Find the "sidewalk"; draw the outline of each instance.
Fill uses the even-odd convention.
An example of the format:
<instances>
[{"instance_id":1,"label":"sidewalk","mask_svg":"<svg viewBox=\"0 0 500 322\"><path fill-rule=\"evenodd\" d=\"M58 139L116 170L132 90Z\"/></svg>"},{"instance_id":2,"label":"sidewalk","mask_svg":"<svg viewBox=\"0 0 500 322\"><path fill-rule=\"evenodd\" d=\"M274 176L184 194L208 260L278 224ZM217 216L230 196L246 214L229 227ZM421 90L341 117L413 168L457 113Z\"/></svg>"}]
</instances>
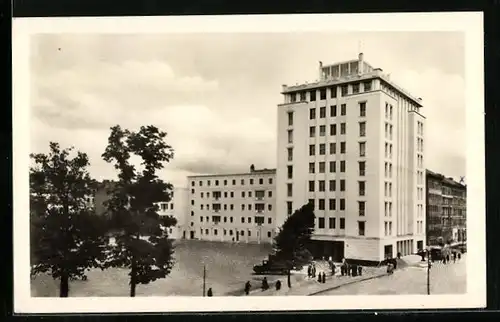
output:
<instances>
[{"instance_id":1,"label":"sidewalk","mask_svg":"<svg viewBox=\"0 0 500 322\"><path fill-rule=\"evenodd\" d=\"M354 277L346 276L341 276L337 274L333 276L327 274L326 283L318 283L317 278L313 279L310 279L305 276L295 282L292 281L292 288L287 287L286 275L282 280L282 290L276 291L274 283L269 283L270 289L266 291L263 291L259 289L250 292L249 296L306 296L319 294L339 287L387 275L385 266L377 268L373 267L368 267L364 268L363 275Z\"/></svg>"}]
</instances>

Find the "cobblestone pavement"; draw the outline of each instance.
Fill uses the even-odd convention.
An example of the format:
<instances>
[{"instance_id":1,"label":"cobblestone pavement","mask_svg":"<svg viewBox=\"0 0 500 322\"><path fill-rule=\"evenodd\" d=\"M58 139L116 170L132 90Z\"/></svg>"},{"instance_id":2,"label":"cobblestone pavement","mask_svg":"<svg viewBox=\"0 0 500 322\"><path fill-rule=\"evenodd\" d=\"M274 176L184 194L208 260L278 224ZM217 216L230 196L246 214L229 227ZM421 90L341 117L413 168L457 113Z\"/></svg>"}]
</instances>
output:
<instances>
[{"instance_id":1,"label":"cobblestone pavement","mask_svg":"<svg viewBox=\"0 0 500 322\"><path fill-rule=\"evenodd\" d=\"M375 279L344 286L321 294L322 295L401 295L399 294L410 295L427 294L427 271L424 264L423 267L411 266L400 270L396 270L394 274ZM460 294L466 292L466 258L464 255L461 260L454 263L452 262L448 264L434 263L430 271L430 294Z\"/></svg>"}]
</instances>

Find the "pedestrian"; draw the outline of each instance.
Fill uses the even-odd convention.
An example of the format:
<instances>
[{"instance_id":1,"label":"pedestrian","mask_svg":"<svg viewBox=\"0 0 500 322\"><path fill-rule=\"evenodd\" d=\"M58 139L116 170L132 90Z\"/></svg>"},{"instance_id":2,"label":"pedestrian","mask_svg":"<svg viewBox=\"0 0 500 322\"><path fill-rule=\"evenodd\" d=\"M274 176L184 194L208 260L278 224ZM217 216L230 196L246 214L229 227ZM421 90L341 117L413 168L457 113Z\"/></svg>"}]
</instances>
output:
<instances>
[{"instance_id":1,"label":"pedestrian","mask_svg":"<svg viewBox=\"0 0 500 322\"><path fill-rule=\"evenodd\" d=\"M322 281L322 273L320 272L318 274L318 278L317 280L320 284Z\"/></svg>"},{"instance_id":2,"label":"pedestrian","mask_svg":"<svg viewBox=\"0 0 500 322\"><path fill-rule=\"evenodd\" d=\"M332 261L331 264L331 275L334 276L336 271L336 267L334 263Z\"/></svg>"},{"instance_id":3,"label":"pedestrian","mask_svg":"<svg viewBox=\"0 0 500 322\"><path fill-rule=\"evenodd\" d=\"M316 276L316 267L314 263L312 266L312 277L315 278Z\"/></svg>"},{"instance_id":4,"label":"pedestrian","mask_svg":"<svg viewBox=\"0 0 500 322\"><path fill-rule=\"evenodd\" d=\"M251 286L250 281L247 281L245 284L245 288L244 288L246 296L247 295L249 295L250 290Z\"/></svg>"},{"instance_id":5,"label":"pedestrian","mask_svg":"<svg viewBox=\"0 0 500 322\"><path fill-rule=\"evenodd\" d=\"M453 261L455 264L457 257L457 253L455 252L453 252Z\"/></svg>"},{"instance_id":6,"label":"pedestrian","mask_svg":"<svg viewBox=\"0 0 500 322\"><path fill-rule=\"evenodd\" d=\"M262 290L264 291L268 289L269 289L269 287L268 282L266 277L264 277L264 279L262 281Z\"/></svg>"},{"instance_id":7,"label":"pedestrian","mask_svg":"<svg viewBox=\"0 0 500 322\"><path fill-rule=\"evenodd\" d=\"M326 274L324 271L322 274L322 283L326 283Z\"/></svg>"},{"instance_id":8,"label":"pedestrian","mask_svg":"<svg viewBox=\"0 0 500 322\"><path fill-rule=\"evenodd\" d=\"M449 252L446 256L446 262L449 262L450 261L450 257Z\"/></svg>"},{"instance_id":9,"label":"pedestrian","mask_svg":"<svg viewBox=\"0 0 500 322\"><path fill-rule=\"evenodd\" d=\"M362 276L362 267L360 264L358 267L358 275L361 276Z\"/></svg>"},{"instance_id":10,"label":"pedestrian","mask_svg":"<svg viewBox=\"0 0 500 322\"><path fill-rule=\"evenodd\" d=\"M212 288L209 288L207 292L207 296L210 297L214 296L213 295L213 293Z\"/></svg>"},{"instance_id":11,"label":"pedestrian","mask_svg":"<svg viewBox=\"0 0 500 322\"><path fill-rule=\"evenodd\" d=\"M310 263L308 266L308 278L310 279L312 275L312 266Z\"/></svg>"},{"instance_id":12,"label":"pedestrian","mask_svg":"<svg viewBox=\"0 0 500 322\"><path fill-rule=\"evenodd\" d=\"M462 259L461 258L461 252L458 252L458 260Z\"/></svg>"},{"instance_id":13,"label":"pedestrian","mask_svg":"<svg viewBox=\"0 0 500 322\"><path fill-rule=\"evenodd\" d=\"M281 281L279 280L277 280L275 286L277 291L279 291L281 288Z\"/></svg>"}]
</instances>

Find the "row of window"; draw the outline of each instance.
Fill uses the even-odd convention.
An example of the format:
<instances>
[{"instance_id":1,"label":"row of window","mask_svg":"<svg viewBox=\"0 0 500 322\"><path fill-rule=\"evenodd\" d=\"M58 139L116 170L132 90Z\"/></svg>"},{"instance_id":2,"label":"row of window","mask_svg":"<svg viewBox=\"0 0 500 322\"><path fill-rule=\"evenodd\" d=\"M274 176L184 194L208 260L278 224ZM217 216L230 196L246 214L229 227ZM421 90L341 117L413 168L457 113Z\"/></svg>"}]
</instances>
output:
<instances>
[{"instance_id":1,"label":"row of window","mask_svg":"<svg viewBox=\"0 0 500 322\"><path fill-rule=\"evenodd\" d=\"M317 225L319 229L337 229L336 226L336 218L329 217L329 218L322 217L318 217L318 223ZM344 228L345 230L345 218L339 218L339 229L343 230ZM326 222L328 222L328 227L326 227Z\"/></svg>"},{"instance_id":2,"label":"row of window","mask_svg":"<svg viewBox=\"0 0 500 322\"><path fill-rule=\"evenodd\" d=\"M229 192L225 191L223 193L219 191L219 192L214 191L213 193L212 191L212 197L216 199L222 198L222 194L225 198L234 198L234 192L232 191ZM241 197L244 198L247 196L252 199L253 191L248 191L248 193L244 192L246 191L241 191ZM255 191L255 198L264 198L265 196L265 191ZM204 198L206 195L206 198L210 198L210 192L201 192L199 197ZM272 191L268 191L267 196L272 199Z\"/></svg>"},{"instance_id":3,"label":"row of window","mask_svg":"<svg viewBox=\"0 0 500 322\"><path fill-rule=\"evenodd\" d=\"M325 88L315 89L307 91L302 91L294 93L290 93L290 102L294 103L298 101L316 101L317 97L317 93L319 90L319 100L326 100L327 96L327 92L330 92L330 98L337 98L338 92L338 87L340 87L340 96L347 96L349 93L349 87L351 87L351 93L354 94L360 93L362 83L365 92L372 90L372 81L370 80L359 83L355 83L351 85L347 84Z\"/></svg>"},{"instance_id":4,"label":"row of window","mask_svg":"<svg viewBox=\"0 0 500 322\"><path fill-rule=\"evenodd\" d=\"M393 207L392 206L392 202L384 202L384 216L387 217L392 217L392 211Z\"/></svg>"},{"instance_id":5,"label":"row of window","mask_svg":"<svg viewBox=\"0 0 500 322\"><path fill-rule=\"evenodd\" d=\"M423 168L423 155L419 154L417 154L417 167L422 168Z\"/></svg>"},{"instance_id":6,"label":"row of window","mask_svg":"<svg viewBox=\"0 0 500 322\"><path fill-rule=\"evenodd\" d=\"M164 203L160 204L160 209L163 211L165 211L169 209L172 210L174 209L174 205L173 203L167 204L169 203Z\"/></svg>"},{"instance_id":7,"label":"row of window","mask_svg":"<svg viewBox=\"0 0 500 322\"><path fill-rule=\"evenodd\" d=\"M417 134L423 136L423 123L419 121L417 121Z\"/></svg>"},{"instance_id":8,"label":"row of window","mask_svg":"<svg viewBox=\"0 0 500 322\"><path fill-rule=\"evenodd\" d=\"M228 210L227 204L223 204L223 209L220 204L213 204L212 206L212 210L215 211L220 211L222 208L225 212L226 211ZM264 204L255 204L255 211L264 211L265 207ZM252 210L252 204L248 204L247 208L245 204L241 204L241 210L244 211L246 209L250 211ZM268 211L272 211L272 205L268 203L268 208L267 206ZM234 210L234 206L235 205L231 204L229 206L229 210L233 210ZM207 203L205 208L207 211L210 210L210 205L208 204ZM200 206L200 210L204 210L204 206L202 203Z\"/></svg>"},{"instance_id":9,"label":"row of window","mask_svg":"<svg viewBox=\"0 0 500 322\"><path fill-rule=\"evenodd\" d=\"M388 162L385 162L384 165L384 177L387 178L392 178L392 163Z\"/></svg>"},{"instance_id":10,"label":"row of window","mask_svg":"<svg viewBox=\"0 0 500 322\"><path fill-rule=\"evenodd\" d=\"M231 236L235 235L237 231L223 229L223 236L226 236L228 233L230 237ZM200 234L202 235L210 235L210 230L201 228L200 230ZM239 230L239 236L245 236L245 230L241 230L240 232ZM218 231L217 229L213 229L213 234L214 236L218 236ZM251 230L247 230L248 236L249 237L253 236ZM270 238L271 238L271 231L268 231L267 233L267 237ZM259 235L259 231L257 231L257 236Z\"/></svg>"},{"instance_id":11,"label":"row of window","mask_svg":"<svg viewBox=\"0 0 500 322\"><path fill-rule=\"evenodd\" d=\"M390 197L388 198L392 197L392 183L390 182L384 182L384 196L386 197Z\"/></svg>"},{"instance_id":12,"label":"row of window","mask_svg":"<svg viewBox=\"0 0 500 322\"><path fill-rule=\"evenodd\" d=\"M417 221L417 234L422 234L424 232L424 228L423 221L419 221L421 220Z\"/></svg>"},{"instance_id":13,"label":"row of window","mask_svg":"<svg viewBox=\"0 0 500 322\"><path fill-rule=\"evenodd\" d=\"M422 200L423 200L424 191L423 191L424 189L420 187L418 187L417 190L417 200L421 201Z\"/></svg>"},{"instance_id":14,"label":"row of window","mask_svg":"<svg viewBox=\"0 0 500 322\"><path fill-rule=\"evenodd\" d=\"M423 139L421 138L417 138L417 151L420 152L424 152Z\"/></svg>"},{"instance_id":15,"label":"row of window","mask_svg":"<svg viewBox=\"0 0 500 322\"><path fill-rule=\"evenodd\" d=\"M359 126L359 136L361 137L365 137L366 135L366 122L358 122ZM333 136L337 135L337 124L330 124L330 135ZM312 138L316 137L316 131L317 127L315 126L310 126L309 131L309 137ZM326 125L320 125L319 128L319 136L322 137L326 136ZM340 123L340 135L346 135L347 125L346 123Z\"/></svg>"},{"instance_id":16,"label":"row of window","mask_svg":"<svg viewBox=\"0 0 500 322\"><path fill-rule=\"evenodd\" d=\"M337 187L337 180L329 180L328 191L332 191L330 192L336 191ZM320 192L322 192L326 191L325 187L326 183L327 182L323 180L319 180L318 183L318 188ZM293 187L292 183L287 183L287 197L292 197L293 195ZM339 182L339 191L345 191L346 187L346 183L345 179L338 180ZM314 181L310 181L309 184L309 188L312 193L315 185Z\"/></svg>"},{"instance_id":17,"label":"row of window","mask_svg":"<svg viewBox=\"0 0 500 322\"><path fill-rule=\"evenodd\" d=\"M391 143L385 142L385 153L384 155L386 159L391 159L392 157L393 151L392 146L393 148L393 144Z\"/></svg>"},{"instance_id":18,"label":"row of window","mask_svg":"<svg viewBox=\"0 0 500 322\"><path fill-rule=\"evenodd\" d=\"M264 178L259 178L258 180L258 184L263 185L264 183ZM219 186L220 182L220 180L214 180L214 182L215 186ZM228 179L227 181L226 179L222 181L224 186L228 186ZM211 186L212 181L207 179L206 184L207 186ZM250 179L249 180L249 184L252 185L254 184L254 179L252 178ZM268 184L272 184L273 183L273 179L272 178L268 178ZM237 182L237 180L236 179L232 179L232 185L235 186ZM245 185L245 179L241 179L240 181L241 185ZM198 184L200 187L203 186L203 181L200 180ZM191 186L195 187L195 181L191 181Z\"/></svg>"},{"instance_id":19,"label":"row of window","mask_svg":"<svg viewBox=\"0 0 500 322\"><path fill-rule=\"evenodd\" d=\"M418 204L417 207L417 217L420 218L424 216L423 206L422 204Z\"/></svg>"},{"instance_id":20,"label":"row of window","mask_svg":"<svg viewBox=\"0 0 500 322\"><path fill-rule=\"evenodd\" d=\"M417 184L423 184L424 182L424 172L419 170L417 170Z\"/></svg>"},{"instance_id":21,"label":"row of window","mask_svg":"<svg viewBox=\"0 0 500 322\"><path fill-rule=\"evenodd\" d=\"M364 181L358 181L358 195L361 196L365 196L366 192L366 182ZM326 181L324 180L319 180L318 183L318 191L321 192L325 192L326 190ZM309 182L308 188L309 186L309 192L315 192L316 190L316 182L314 181L309 181L308 184ZM345 190L345 180L340 180L341 184L341 192ZM330 183L333 183L333 189L335 189L335 180L330 180ZM336 191L334 190L329 190L332 191ZM330 189L332 188L330 185ZM344 190L342 190L343 187Z\"/></svg>"},{"instance_id":22,"label":"row of window","mask_svg":"<svg viewBox=\"0 0 500 322\"><path fill-rule=\"evenodd\" d=\"M221 219L223 220L223 223L227 223L229 220L229 224L234 222L234 220L232 216L228 217L225 216L221 218L221 216L213 216L212 218L212 222L216 223L220 223ZM246 223L251 224L252 222L252 217L248 217L246 222L245 217L241 217L241 223ZM255 217L255 223L258 224L263 224L264 222L264 217ZM200 222L204 222L204 219L208 224L210 221L210 217L208 216L202 217L204 216L200 216ZM272 224L272 218L268 216L267 224Z\"/></svg>"}]
</instances>

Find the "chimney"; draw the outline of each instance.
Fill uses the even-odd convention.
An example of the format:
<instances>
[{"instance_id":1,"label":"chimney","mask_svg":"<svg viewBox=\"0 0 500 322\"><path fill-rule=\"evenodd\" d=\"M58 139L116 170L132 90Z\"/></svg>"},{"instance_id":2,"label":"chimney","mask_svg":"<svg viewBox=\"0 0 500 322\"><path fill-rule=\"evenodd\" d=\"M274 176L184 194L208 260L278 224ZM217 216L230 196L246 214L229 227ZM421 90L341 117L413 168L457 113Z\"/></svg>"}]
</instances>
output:
<instances>
[{"instance_id":1,"label":"chimney","mask_svg":"<svg viewBox=\"0 0 500 322\"><path fill-rule=\"evenodd\" d=\"M358 58L358 75L359 75L363 74L364 70L363 72L364 66L364 58L363 53L359 53Z\"/></svg>"},{"instance_id":2,"label":"chimney","mask_svg":"<svg viewBox=\"0 0 500 322\"><path fill-rule=\"evenodd\" d=\"M323 62L321 61L319 61L319 72L320 80L323 80L324 79L323 68Z\"/></svg>"},{"instance_id":3,"label":"chimney","mask_svg":"<svg viewBox=\"0 0 500 322\"><path fill-rule=\"evenodd\" d=\"M251 164L250 168L250 172L254 172L255 171L255 167L254 164Z\"/></svg>"}]
</instances>

